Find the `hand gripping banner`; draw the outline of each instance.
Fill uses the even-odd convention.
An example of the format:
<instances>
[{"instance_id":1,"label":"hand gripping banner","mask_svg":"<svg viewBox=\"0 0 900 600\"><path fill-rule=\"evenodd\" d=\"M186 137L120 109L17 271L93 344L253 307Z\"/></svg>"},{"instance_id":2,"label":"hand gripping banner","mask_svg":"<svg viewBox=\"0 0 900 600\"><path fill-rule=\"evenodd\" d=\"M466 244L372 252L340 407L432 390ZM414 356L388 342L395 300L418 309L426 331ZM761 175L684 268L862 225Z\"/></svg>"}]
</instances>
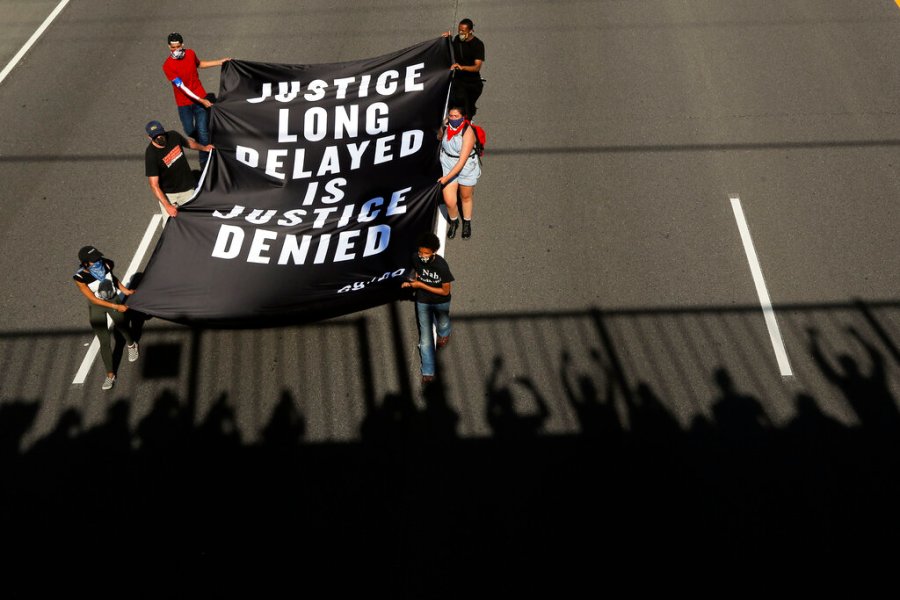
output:
<instances>
[{"instance_id":1,"label":"hand gripping banner","mask_svg":"<svg viewBox=\"0 0 900 600\"><path fill-rule=\"evenodd\" d=\"M219 97L212 111L211 136L215 148L197 196L169 220L129 306L147 314L182 323L221 326L248 326L311 320L360 310L396 299L419 233L431 230L440 193L439 132L450 80L449 44L442 38L374 59L323 65L282 65L233 60L223 64Z\"/></svg>"}]
</instances>

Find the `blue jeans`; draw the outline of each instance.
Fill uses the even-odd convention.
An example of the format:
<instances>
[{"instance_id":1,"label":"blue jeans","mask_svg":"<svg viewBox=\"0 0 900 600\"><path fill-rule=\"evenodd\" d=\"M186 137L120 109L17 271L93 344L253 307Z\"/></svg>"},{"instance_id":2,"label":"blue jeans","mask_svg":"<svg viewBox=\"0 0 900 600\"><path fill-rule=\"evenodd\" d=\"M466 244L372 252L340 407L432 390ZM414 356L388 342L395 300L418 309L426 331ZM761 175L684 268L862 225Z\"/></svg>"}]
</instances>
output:
<instances>
[{"instance_id":1,"label":"blue jeans","mask_svg":"<svg viewBox=\"0 0 900 600\"><path fill-rule=\"evenodd\" d=\"M419 348L421 360L421 372L423 376L433 376L435 372L435 344L433 328L436 326L438 336L443 337L449 336L451 332L450 309L450 301L442 303L431 304L416 302L416 308L419 333Z\"/></svg>"},{"instance_id":2,"label":"blue jeans","mask_svg":"<svg viewBox=\"0 0 900 600\"><path fill-rule=\"evenodd\" d=\"M188 106L178 106L178 111L179 115L185 135L194 139L200 144L205 146L209 143L208 112L201 104L193 104ZM200 151L200 168L203 169L208 159L209 153Z\"/></svg>"}]
</instances>

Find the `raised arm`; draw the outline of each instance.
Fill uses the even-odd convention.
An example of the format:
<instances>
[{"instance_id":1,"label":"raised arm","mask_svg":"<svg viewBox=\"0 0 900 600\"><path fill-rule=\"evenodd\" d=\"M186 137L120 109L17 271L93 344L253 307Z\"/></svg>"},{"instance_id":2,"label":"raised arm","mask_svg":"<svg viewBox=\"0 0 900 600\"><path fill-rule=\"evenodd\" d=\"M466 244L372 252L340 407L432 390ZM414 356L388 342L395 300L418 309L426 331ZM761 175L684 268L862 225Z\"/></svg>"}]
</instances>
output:
<instances>
[{"instance_id":1,"label":"raised arm","mask_svg":"<svg viewBox=\"0 0 900 600\"><path fill-rule=\"evenodd\" d=\"M199 68L207 68L220 66L226 62L231 60L231 57L227 57L214 60L199 60Z\"/></svg>"}]
</instances>

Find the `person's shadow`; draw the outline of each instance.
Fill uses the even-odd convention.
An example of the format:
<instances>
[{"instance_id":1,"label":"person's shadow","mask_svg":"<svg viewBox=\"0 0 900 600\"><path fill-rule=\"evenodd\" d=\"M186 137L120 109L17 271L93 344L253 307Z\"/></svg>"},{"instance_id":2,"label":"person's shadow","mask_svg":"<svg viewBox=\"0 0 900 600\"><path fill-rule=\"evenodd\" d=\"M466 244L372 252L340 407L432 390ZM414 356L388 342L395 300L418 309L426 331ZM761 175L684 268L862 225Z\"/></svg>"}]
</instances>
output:
<instances>
[{"instance_id":1,"label":"person's shadow","mask_svg":"<svg viewBox=\"0 0 900 600\"><path fill-rule=\"evenodd\" d=\"M131 406L127 400L119 399L108 408L105 420L84 432L80 435L80 440L87 450L97 454L101 454L108 459L116 457L120 458L125 457L131 453L131 433L129 425L129 418Z\"/></svg>"},{"instance_id":2,"label":"person's shadow","mask_svg":"<svg viewBox=\"0 0 900 600\"><path fill-rule=\"evenodd\" d=\"M636 388L632 401L629 405L629 418L633 440L641 444L657 445L675 442L681 434L681 428L677 420L667 408L648 383L641 380Z\"/></svg>"},{"instance_id":3,"label":"person's shadow","mask_svg":"<svg viewBox=\"0 0 900 600\"><path fill-rule=\"evenodd\" d=\"M417 410L410 396L399 393L389 393L384 396L380 405L373 404L367 408L367 412L360 426L360 437L365 442L394 444L407 439L413 434L414 424L417 414Z\"/></svg>"},{"instance_id":4,"label":"person's shadow","mask_svg":"<svg viewBox=\"0 0 900 600\"><path fill-rule=\"evenodd\" d=\"M487 420L496 438L503 440L518 440L535 438L541 430L545 421L549 416L549 409L546 402L529 378L523 377L517 377L513 379L513 383L527 390L532 398L537 409L534 414L521 414L516 411L512 389L507 385L503 386L499 383L503 365L503 357L497 356L494 361L492 372L487 383Z\"/></svg>"},{"instance_id":5,"label":"person's shadow","mask_svg":"<svg viewBox=\"0 0 900 600\"><path fill-rule=\"evenodd\" d=\"M719 366L714 373L714 380L720 389L721 394L712 407L714 418L723 441L727 444L740 446L750 443L760 443L773 428L773 424L758 401L754 397L738 392L727 370Z\"/></svg>"},{"instance_id":6,"label":"person's shadow","mask_svg":"<svg viewBox=\"0 0 900 600\"><path fill-rule=\"evenodd\" d=\"M785 429L786 436L798 452L820 453L837 443L846 433L846 427L838 421L822 412L815 398L807 393L799 393L795 398L795 415Z\"/></svg>"},{"instance_id":7,"label":"person's shadow","mask_svg":"<svg viewBox=\"0 0 900 600\"><path fill-rule=\"evenodd\" d=\"M275 407L268 423L261 432L262 445L269 449L279 451L292 451L299 446L306 431L306 424L304 416L296 407L292 394L287 390L283 390L281 398Z\"/></svg>"},{"instance_id":8,"label":"person's shadow","mask_svg":"<svg viewBox=\"0 0 900 600\"><path fill-rule=\"evenodd\" d=\"M422 431L427 441L433 443L443 443L458 439L457 426L460 418L457 412L449 405L442 380L438 380L423 388L423 393L425 408L419 415L422 425Z\"/></svg>"},{"instance_id":9,"label":"person's shadow","mask_svg":"<svg viewBox=\"0 0 900 600\"><path fill-rule=\"evenodd\" d=\"M19 447L22 439L31 427L36 419L40 406L39 402L12 401L0 404L0 464L17 456L19 452Z\"/></svg>"},{"instance_id":10,"label":"person's shadow","mask_svg":"<svg viewBox=\"0 0 900 600\"><path fill-rule=\"evenodd\" d=\"M614 406L614 379L610 371L602 364L598 351L592 348L591 356L605 382L605 389L602 399L598 391L592 376L588 374L580 374L575 379L576 385L572 385L572 360L567 350L563 351L561 357L560 379L568 401L575 411L581 427L582 434L587 437L611 441L618 439L622 433L622 427Z\"/></svg>"},{"instance_id":11,"label":"person's shadow","mask_svg":"<svg viewBox=\"0 0 900 600\"><path fill-rule=\"evenodd\" d=\"M140 442L140 452L145 455L154 457L172 455L182 452L186 449L192 429L191 417L187 409L182 406L177 396L171 390L164 390L155 401L152 409L139 423L136 430L137 437Z\"/></svg>"},{"instance_id":12,"label":"person's shadow","mask_svg":"<svg viewBox=\"0 0 900 600\"><path fill-rule=\"evenodd\" d=\"M848 354L840 354L837 358L839 368L835 368L825 356L822 350L818 331L812 327L807 330L810 338L810 351L819 369L832 384L839 388L858 416L863 427L886 434L897 432L900 427L900 413L889 389L884 356L871 344L864 339L854 327L848 327L847 331L866 351L873 366L868 373L864 373L856 361Z\"/></svg>"},{"instance_id":13,"label":"person's shadow","mask_svg":"<svg viewBox=\"0 0 900 600\"><path fill-rule=\"evenodd\" d=\"M240 433L237 423L234 408L227 402L227 394L223 392L209 410L202 424L197 427L194 434L201 448L207 453L216 453L228 450L234 451L240 447L242 442Z\"/></svg>"}]
</instances>

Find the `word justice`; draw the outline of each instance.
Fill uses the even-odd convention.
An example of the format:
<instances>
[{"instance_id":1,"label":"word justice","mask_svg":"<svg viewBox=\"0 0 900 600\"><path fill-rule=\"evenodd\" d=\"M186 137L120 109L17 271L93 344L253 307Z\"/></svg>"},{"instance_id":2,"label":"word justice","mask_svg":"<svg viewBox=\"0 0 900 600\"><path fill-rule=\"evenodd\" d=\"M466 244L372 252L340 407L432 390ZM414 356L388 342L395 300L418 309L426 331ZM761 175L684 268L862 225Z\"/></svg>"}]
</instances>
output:
<instances>
[{"instance_id":1,"label":"word justice","mask_svg":"<svg viewBox=\"0 0 900 600\"><path fill-rule=\"evenodd\" d=\"M306 86L306 92L302 96L303 100L313 102L325 99L328 92L333 91L337 100L346 99L349 92L357 98L369 97L371 82L375 81L374 92L382 96L390 96L400 91L404 93L424 90L424 84L420 80L424 62L405 67L405 74L402 78L398 70L387 70L375 76L366 74L359 76L336 78L330 83L320 79L311 80ZM273 96L273 82L262 83L261 96L254 98L249 98L245 101L254 104L261 103L270 98L282 103L292 102L300 96L302 85L300 81L278 82L278 93Z\"/></svg>"}]
</instances>

